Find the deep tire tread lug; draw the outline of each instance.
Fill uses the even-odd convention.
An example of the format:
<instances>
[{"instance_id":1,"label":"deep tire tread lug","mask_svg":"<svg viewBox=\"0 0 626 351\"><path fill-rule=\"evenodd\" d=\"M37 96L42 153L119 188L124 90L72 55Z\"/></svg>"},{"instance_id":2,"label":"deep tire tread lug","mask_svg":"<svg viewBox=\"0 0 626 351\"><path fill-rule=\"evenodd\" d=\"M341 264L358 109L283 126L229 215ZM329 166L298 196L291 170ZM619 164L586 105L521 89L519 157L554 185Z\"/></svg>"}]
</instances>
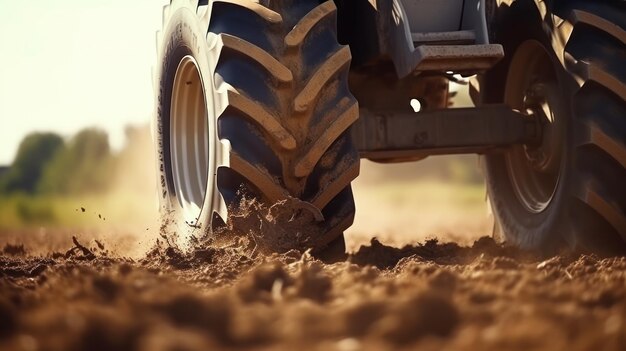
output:
<instances>
[{"instance_id":1,"label":"deep tire tread lug","mask_svg":"<svg viewBox=\"0 0 626 351\"><path fill-rule=\"evenodd\" d=\"M626 45L626 31L617 25L601 17L589 12L582 10L576 9L571 12L569 17L571 22L577 25L584 24L595 28L617 39Z\"/></svg>"},{"instance_id":2,"label":"deep tire tread lug","mask_svg":"<svg viewBox=\"0 0 626 351\"><path fill-rule=\"evenodd\" d=\"M247 41L225 33L220 33L219 37L222 44L225 49L234 51L241 55L245 55L251 60L255 61L270 73L277 80L281 82L290 82L293 80L293 76L290 70L264 50L253 44Z\"/></svg>"},{"instance_id":3,"label":"deep tire tread lug","mask_svg":"<svg viewBox=\"0 0 626 351\"><path fill-rule=\"evenodd\" d=\"M626 215L616 206L610 203L602 196L594 190L591 184L587 184L577 196L579 199L603 218L617 231L624 241L626 241Z\"/></svg>"},{"instance_id":4,"label":"deep tire tread lug","mask_svg":"<svg viewBox=\"0 0 626 351\"><path fill-rule=\"evenodd\" d=\"M357 161L353 162L353 163L340 173L338 177L331 181L320 191L318 196L313 199L312 202L315 206L319 208L323 208L340 192L345 188L359 175L360 169L360 163Z\"/></svg>"},{"instance_id":5,"label":"deep tire tread lug","mask_svg":"<svg viewBox=\"0 0 626 351\"><path fill-rule=\"evenodd\" d=\"M253 165L233 151L230 152L229 167L247 179L262 192L266 199L273 203L283 199L288 196L287 192L266 172Z\"/></svg>"},{"instance_id":6,"label":"deep tire tread lug","mask_svg":"<svg viewBox=\"0 0 626 351\"><path fill-rule=\"evenodd\" d=\"M336 76L342 69L349 65L351 58L349 47L345 46L338 50L312 73L311 77L302 90L299 92L294 101L294 109L298 112L303 112L310 108L328 82L330 80Z\"/></svg>"},{"instance_id":7,"label":"deep tire tread lug","mask_svg":"<svg viewBox=\"0 0 626 351\"><path fill-rule=\"evenodd\" d=\"M285 150L293 150L296 146L296 141L289 131L286 130L280 123L279 119L265 109L263 105L252 100L244 95L228 89L227 93L228 99L228 106L236 109L240 112L245 115L245 117L263 129Z\"/></svg>"},{"instance_id":8,"label":"deep tire tread lug","mask_svg":"<svg viewBox=\"0 0 626 351\"><path fill-rule=\"evenodd\" d=\"M333 1L326 1L304 16L285 37L284 41L287 46L293 47L302 45L303 42L309 33L315 26L319 22L323 19L336 12L337 9Z\"/></svg>"},{"instance_id":9,"label":"deep tire tread lug","mask_svg":"<svg viewBox=\"0 0 626 351\"><path fill-rule=\"evenodd\" d=\"M254 13L268 22L274 24L279 24L283 22L282 16L278 13L262 5L252 1L246 0L217 0L213 1L213 6L219 3L223 3L232 4L238 6Z\"/></svg>"},{"instance_id":10,"label":"deep tire tread lug","mask_svg":"<svg viewBox=\"0 0 626 351\"><path fill-rule=\"evenodd\" d=\"M332 143L352 125L359 118L358 104L355 102L329 125L324 131L311 145L303 156L297 160L294 170L295 177L303 177L311 173L311 172L317 163Z\"/></svg>"}]
</instances>

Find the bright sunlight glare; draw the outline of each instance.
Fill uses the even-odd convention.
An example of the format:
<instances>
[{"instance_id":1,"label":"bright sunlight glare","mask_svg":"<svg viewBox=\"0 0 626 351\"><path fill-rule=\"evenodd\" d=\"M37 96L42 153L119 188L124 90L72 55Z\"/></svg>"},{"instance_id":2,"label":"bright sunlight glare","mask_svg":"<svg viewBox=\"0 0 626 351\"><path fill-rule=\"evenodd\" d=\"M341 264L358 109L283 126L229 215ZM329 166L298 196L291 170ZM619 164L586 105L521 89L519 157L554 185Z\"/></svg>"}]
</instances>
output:
<instances>
[{"instance_id":1,"label":"bright sunlight glare","mask_svg":"<svg viewBox=\"0 0 626 351\"><path fill-rule=\"evenodd\" d=\"M68 136L85 127L93 126L105 129L110 134L113 147L119 147L124 141L124 125L149 123L153 107L153 95L151 71L156 59L155 33L161 26L161 7L167 1L151 0L110 0L103 2L64 0L0 1L0 165L10 163L23 136L32 131L52 131Z\"/></svg>"}]
</instances>

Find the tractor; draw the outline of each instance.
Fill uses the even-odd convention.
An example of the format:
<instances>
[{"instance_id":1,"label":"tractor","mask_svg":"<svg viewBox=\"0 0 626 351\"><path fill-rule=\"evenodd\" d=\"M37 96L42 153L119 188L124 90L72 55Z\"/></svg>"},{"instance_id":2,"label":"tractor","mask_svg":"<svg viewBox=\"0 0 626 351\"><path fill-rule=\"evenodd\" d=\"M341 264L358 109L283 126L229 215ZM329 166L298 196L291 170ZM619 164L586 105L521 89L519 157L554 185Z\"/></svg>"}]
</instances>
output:
<instances>
[{"instance_id":1,"label":"tractor","mask_svg":"<svg viewBox=\"0 0 626 351\"><path fill-rule=\"evenodd\" d=\"M613 254L626 251L626 1L486 0L173 0L163 8L163 26L157 34L157 63L154 72L155 97L154 138L156 143L159 196L164 217L187 238L211 233L231 223L229 217L246 198L269 205L289 201L312 218L311 237L305 246L320 255L336 256L345 252L344 231L353 224L355 209L351 183L359 174L360 158L386 163L417 161L431 155L478 154L486 179L489 204L495 217L494 235L521 248L547 253L567 249ZM449 83L468 82L474 108L450 108Z\"/></svg>"}]
</instances>

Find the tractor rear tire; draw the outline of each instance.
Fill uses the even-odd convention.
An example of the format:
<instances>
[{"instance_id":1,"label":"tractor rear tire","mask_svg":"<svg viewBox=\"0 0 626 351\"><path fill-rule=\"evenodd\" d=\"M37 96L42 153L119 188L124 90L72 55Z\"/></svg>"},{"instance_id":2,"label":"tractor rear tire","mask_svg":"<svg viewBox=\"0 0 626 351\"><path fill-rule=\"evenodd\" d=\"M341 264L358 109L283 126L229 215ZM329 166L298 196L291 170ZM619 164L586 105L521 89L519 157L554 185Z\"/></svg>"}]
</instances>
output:
<instances>
[{"instance_id":1,"label":"tractor rear tire","mask_svg":"<svg viewBox=\"0 0 626 351\"><path fill-rule=\"evenodd\" d=\"M541 10L531 2L516 1L510 6L503 5L496 12L496 20L492 29L498 43L504 46L506 58L484 77L481 95L484 103L507 103L512 107L545 115L542 145L515 148L504 154L486 156L487 185L491 207L496 218L496 226L506 240L524 248L543 251L548 254L564 248L610 255L626 253L626 65L626 10L623 2L555 2L554 7Z\"/></svg>"},{"instance_id":2,"label":"tractor rear tire","mask_svg":"<svg viewBox=\"0 0 626 351\"><path fill-rule=\"evenodd\" d=\"M350 138L349 128L358 118L358 105L348 88L347 77L351 59L349 47L338 45L336 29L336 8L333 2L282 0L263 1L237 0L205 1L174 0L164 8L163 30L158 39L159 65L156 78L157 86L156 130L162 202L168 222L196 237L208 233L225 224L230 225L229 218L246 201L253 199L269 206L286 199L303 203L303 207L316 213L315 236L307 245L320 253L328 246L345 248L342 232L353 223L355 208L350 183L359 174L359 155Z\"/></svg>"}]
</instances>

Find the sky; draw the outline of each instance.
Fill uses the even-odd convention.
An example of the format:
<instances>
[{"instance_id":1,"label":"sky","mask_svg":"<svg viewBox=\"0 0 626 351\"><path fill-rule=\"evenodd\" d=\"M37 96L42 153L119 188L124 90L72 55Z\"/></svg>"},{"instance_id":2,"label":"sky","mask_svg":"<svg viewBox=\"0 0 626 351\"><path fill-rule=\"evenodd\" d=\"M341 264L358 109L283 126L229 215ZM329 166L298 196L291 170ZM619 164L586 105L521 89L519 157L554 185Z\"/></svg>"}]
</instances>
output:
<instances>
[{"instance_id":1,"label":"sky","mask_svg":"<svg viewBox=\"0 0 626 351\"><path fill-rule=\"evenodd\" d=\"M120 148L124 141L124 125L149 123L153 108L152 68L156 62L155 32L160 29L163 0L118 0L96 1L72 0L36 0L22 1L0 0L0 165L10 164L22 138L32 131L54 131L67 138L84 127L99 127L108 131L113 148Z\"/></svg>"}]
</instances>

